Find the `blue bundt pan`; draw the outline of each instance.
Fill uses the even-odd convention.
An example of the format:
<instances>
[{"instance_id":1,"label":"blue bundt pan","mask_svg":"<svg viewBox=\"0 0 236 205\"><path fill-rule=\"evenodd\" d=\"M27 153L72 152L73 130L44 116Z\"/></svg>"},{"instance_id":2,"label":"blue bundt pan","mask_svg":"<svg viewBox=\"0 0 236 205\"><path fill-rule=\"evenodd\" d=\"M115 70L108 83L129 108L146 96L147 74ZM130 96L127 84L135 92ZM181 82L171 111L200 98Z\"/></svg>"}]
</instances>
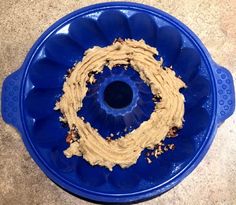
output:
<instances>
[{"instance_id":1,"label":"blue bundt pan","mask_svg":"<svg viewBox=\"0 0 236 205\"><path fill-rule=\"evenodd\" d=\"M173 187L186 177L198 164L206 153L213 139L218 126L233 113L235 105L234 90L232 77L229 71L215 63L199 39L183 24L173 17L157 9L144 5L133 3L116 2L99 4L87 7L71 13L54 24L38 39L28 54L21 68L6 78L3 84L2 97L2 115L4 120L18 129L31 156L47 176L57 184L66 190L81 197L95 201L106 202L129 202L143 200L162 194ZM118 37L123 38L144 39L146 43L157 48L167 67L172 65L177 74L181 76L189 88L181 90L186 99L185 125L176 138L167 139L165 143L174 143L176 147L175 151L170 151L164 154L152 163L148 164L143 153L136 164L127 169L122 169L116 166L112 172L105 168L97 166L93 167L80 157L65 158L63 151L67 146L65 139L68 129L59 122L60 113L53 110L55 103L62 94L62 87L66 71L73 66L75 62L80 61L85 50L94 46L106 46L112 43ZM118 66L111 71L104 67L104 72L96 75L96 84L88 85L90 89L84 99L84 106L77 114L96 127L103 137L114 133L116 138L139 126L141 122L147 120L152 112L154 105L150 89L140 78L137 72L130 68L126 70Z\"/></svg>"}]
</instances>

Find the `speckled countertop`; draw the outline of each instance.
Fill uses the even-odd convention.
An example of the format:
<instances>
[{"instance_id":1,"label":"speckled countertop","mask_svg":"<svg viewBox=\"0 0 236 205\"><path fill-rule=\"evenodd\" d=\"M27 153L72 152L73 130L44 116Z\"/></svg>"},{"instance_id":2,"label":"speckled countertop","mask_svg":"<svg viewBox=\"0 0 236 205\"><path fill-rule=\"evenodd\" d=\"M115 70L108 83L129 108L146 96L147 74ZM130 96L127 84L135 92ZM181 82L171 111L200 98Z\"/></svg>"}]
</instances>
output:
<instances>
[{"instance_id":1,"label":"speckled countertop","mask_svg":"<svg viewBox=\"0 0 236 205\"><path fill-rule=\"evenodd\" d=\"M226 120L224 124L219 128L215 139L207 155L197 168L181 183L164 195L140 204L151 205L156 204L160 205L165 204L189 204L194 205L209 204L218 204L231 205L236 204L236 115L234 114L230 119ZM30 48L35 41L48 26L63 16L72 11L85 6L104 1L92 0L87 1L77 0L0 0L0 7L0 86L5 77L20 66ZM0 205L26 205L43 204L70 205L75 204L84 205L91 204L67 193L50 181L34 163L26 150L18 133L11 127L5 124L0 117ZM229 69L232 73L235 80L236 74L236 0L194 0L137 0L136 2L144 3L161 9L173 15L186 24L196 33L206 46L212 55L215 61Z\"/></svg>"}]
</instances>

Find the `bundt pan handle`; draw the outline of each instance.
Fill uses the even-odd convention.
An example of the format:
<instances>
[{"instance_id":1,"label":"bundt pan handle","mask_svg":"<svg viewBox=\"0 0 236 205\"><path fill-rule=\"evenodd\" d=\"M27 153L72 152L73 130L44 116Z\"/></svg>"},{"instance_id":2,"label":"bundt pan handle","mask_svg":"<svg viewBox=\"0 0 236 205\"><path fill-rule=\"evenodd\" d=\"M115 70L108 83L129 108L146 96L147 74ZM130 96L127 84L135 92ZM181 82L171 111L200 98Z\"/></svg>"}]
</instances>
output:
<instances>
[{"instance_id":1,"label":"bundt pan handle","mask_svg":"<svg viewBox=\"0 0 236 205\"><path fill-rule=\"evenodd\" d=\"M235 94L233 78L230 72L225 68L219 65L215 64L214 75L215 75L217 91L217 125L219 126L229 117L233 114L235 107Z\"/></svg>"},{"instance_id":2,"label":"bundt pan handle","mask_svg":"<svg viewBox=\"0 0 236 205\"><path fill-rule=\"evenodd\" d=\"M20 117L20 94L21 82L23 73L23 69L18 69L18 70L11 74L4 80L2 88L2 101L1 103L2 117L5 122L14 126L20 133L22 130L22 125Z\"/></svg>"}]
</instances>

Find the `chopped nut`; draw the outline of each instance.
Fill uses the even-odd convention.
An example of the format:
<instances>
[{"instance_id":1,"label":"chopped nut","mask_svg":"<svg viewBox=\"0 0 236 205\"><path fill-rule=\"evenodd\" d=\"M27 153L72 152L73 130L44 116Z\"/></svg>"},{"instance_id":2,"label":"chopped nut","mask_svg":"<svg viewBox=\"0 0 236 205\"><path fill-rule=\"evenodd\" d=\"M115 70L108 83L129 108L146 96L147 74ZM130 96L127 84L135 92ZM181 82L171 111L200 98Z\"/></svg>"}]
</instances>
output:
<instances>
[{"instance_id":1,"label":"chopped nut","mask_svg":"<svg viewBox=\"0 0 236 205\"><path fill-rule=\"evenodd\" d=\"M60 122L66 123L66 119L65 118L60 116L59 119Z\"/></svg>"},{"instance_id":2,"label":"chopped nut","mask_svg":"<svg viewBox=\"0 0 236 205\"><path fill-rule=\"evenodd\" d=\"M71 143L73 140L72 141L73 136L72 132L69 132L66 138L66 143L71 144Z\"/></svg>"},{"instance_id":3,"label":"chopped nut","mask_svg":"<svg viewBox=\"0 0 236 205\"><path fill-rule=\"evenodd\" d=\"M157 155L158 151L156 150L154 151L154 155L157 159L158 153Z\"/></svg>"},{"instance_id":4,"label":"chopped nut","mask_svg":"<svg viewBox=\"0 0 236 205\"><path fill-rule=\"evenodd\" d=\"M75 124L73 124L71 130L73 136L79 135L78 134L78 132L77 134L78 130Z\"/></svg>"},{"instance_id":5,"label":"chopped nut","mask_svg":"<svg viewBox=\"0 0 236 205\"><path fill-rule=\"evenodd\" d=\"M88 73L89 78L90 77L97 73L96 71L92 71Z\"/></svg>"},{"instance_id":6,"label":"chopped nut","mask_svg":"<svg viewBox=\"0 0 236 205\"><path fill-rule=\"evenodd\" d=\"M114 42L114 43L119 42L119 43L123 43L125 41L123 39L119 37L120 38L115 39Z\"/></svg>"},{"instance_id":7,"label":"chopped nut","mask_svg":"<svg viewBox=\"0 0 236 205\"><path fill-rule=\"evenodd\" d=\"M74 67L72 68L67 70L67 72L66 77L70 77L70 76L74 69Z\"/></svg>"},{"instance_id":8,"label":"chopped nut","mask_svg":"<svg viewBox=\"0 0 236 205\"><path fill-rule=\"evenodd\" d=\"M149 164L152 163L151 159L147 157L147 159L146 157L147 161Z\"/></svg>"},{"instance_id":9,"label":"chopped nut","mask_svg":"<svg viewBox=\"0 0 236 205\"><path fill-rule=\"evenodd\" d=\"M156 158L163 153L163 149L162 151L161 147L161 146L157 148L159 149L155 149L154 154L154 155Z\"/></svg>"},{"instance_id":10,"label":"chopped nut","mask_svg":"<svg viewBox=\"0 0 236 205\"><path fill-rule=\"evenodd\" d=\"M168 137L176 137L177 135L178 128L176 127L172 127L167 134Z\"/></svg>"},{"instance_id":11,"label":"chopped nut","mask_svg":"<svg viewBox=\"0 0 236 205\"><path fill-rule=\"evenodd\" d=\"M160 102L161 98L162 97L154 96L152 99L155 103Z\"/></svg>"},{"instance_id":12,"label":"chopped nut","mask_svg":"<svg viewBox=\"0 0 236 205\"><path fill-rule=\"evenodd\" d=\"M106 140L109 142L111 142L111 137L106 137Z\"/></svg>"},{"instance_id":13,"label":"chopped nut","mask_svg":"<svg viewBox=\"0 0 236 205\"><path fill-rule=\"evenodd\" d=\"M164 142L160 142L156 144L156 147L165 145L162 143Z\"/></svg>"},{"instance_id":14,"label":"chopped nut","mask_svg":"<svg viewBox=\"0 0 236 205\"><path fill-rule=\"evenodd\" d=\"M168 146L170 150L174 150L175 149L175 145L173 144L168 144Z\"/></svg>"},{"instance_id":15,"label":"chopped nut","mask_svg":"<svg viewBox=\"0 0 236 205\"><path fill-rule=\"evenodd\" d=\"M164 152L162 150L160 151L158 151L158 155L160 155Z\"/></svg>"}]
</instances>

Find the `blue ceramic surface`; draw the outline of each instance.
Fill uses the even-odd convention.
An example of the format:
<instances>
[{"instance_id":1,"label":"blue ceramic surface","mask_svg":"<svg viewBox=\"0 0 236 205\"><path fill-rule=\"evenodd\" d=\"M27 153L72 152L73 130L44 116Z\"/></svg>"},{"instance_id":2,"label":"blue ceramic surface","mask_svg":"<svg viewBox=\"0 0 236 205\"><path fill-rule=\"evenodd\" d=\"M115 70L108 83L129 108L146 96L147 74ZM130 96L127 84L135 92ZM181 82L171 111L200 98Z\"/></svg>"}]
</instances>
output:
<instances>
[{"instance_id":1,"label":"blue ceramic surface","mask_svg":"<svg viewBox=\"0 0 236 205\"><path fill-rule=\"evenodd\" d=\"M206 49L197 37L183 24L171 16L157 9L144 5L132 3L117 2L99 4L87 7L74 12L63 18L50 27L37 41L28 54L21 68L7 77L3 84L2 97L2 115L4 120L18 129L31 156L47 176L64 189L76 195L90 200L104 202L129 202L143 200L162 194L173 187L187 176L198 164L206 153L213 139L218 126L234 112L235 102L233 82L230 72L213 61ZM166 143L174 143L177 148L173 151L167 152L150 164L146 162L144 152L135 165L127 169L122 169L116 166L112 172L105 168L97 166L93 167L80 157L64 158L63 151L67 146L65 138L68 128L62 126L58 119L60 113L53 110L55 103L62 94L62 89L65 72L81 59L85 50L94 46L106 46L112 43L117 37L137 39L144 39L146 43L157 48L164 61L164 65L173 67L177 74L181 76L189 88L181 90L186 100L185 107L186 107L184 127L176 138L166 140ZM103 137L116 132L116 138L135 129L144 121L148 119L153 110L152 94L149 87L141 80L137 72L130 68L125 71L121 66L110 71L106 67L103 73L96 75L97 82L91 86L84 100L84 107L77 113L96 128ZM122 88L125 92L127 101L120 101L117 97ZM117 92L117 96L112 95L113 91ZM124 131L125 126L131 128Z\"/></svg>"}]
</instances>

